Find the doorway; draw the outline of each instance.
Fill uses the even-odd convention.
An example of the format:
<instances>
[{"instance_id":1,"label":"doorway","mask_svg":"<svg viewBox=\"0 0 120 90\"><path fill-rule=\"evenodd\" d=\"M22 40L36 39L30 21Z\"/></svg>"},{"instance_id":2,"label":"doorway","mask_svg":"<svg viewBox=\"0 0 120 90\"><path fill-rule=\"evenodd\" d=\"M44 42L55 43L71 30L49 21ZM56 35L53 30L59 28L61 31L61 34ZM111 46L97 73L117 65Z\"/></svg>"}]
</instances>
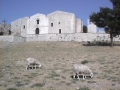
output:
<instances>
[{"instance_id":1,"label":"doorway","mask_svg":"<svg viewBox=\"0 0 120 90\"><path fill-rule=\"evenodd\" d=\"M36 28L35 34L39 34L39 28Z\"/></svg>"}]
</instances>

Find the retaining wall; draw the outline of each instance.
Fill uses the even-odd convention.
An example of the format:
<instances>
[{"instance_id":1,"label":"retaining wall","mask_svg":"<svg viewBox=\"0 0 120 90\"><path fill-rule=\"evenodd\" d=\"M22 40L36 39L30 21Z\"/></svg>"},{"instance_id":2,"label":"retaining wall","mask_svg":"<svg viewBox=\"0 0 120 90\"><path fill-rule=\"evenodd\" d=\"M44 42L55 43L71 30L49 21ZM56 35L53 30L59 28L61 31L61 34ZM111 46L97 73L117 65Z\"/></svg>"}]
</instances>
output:
<instances>
[{"instance_id":1,"label":"retaining wall","mask_svg":"<svg viewBox=\"0 0 120 90\"><path fill-rule=\"evenodd\" d=\"M79 42L86 41L84 42L91 41L110 41L110 35L108 34L100 34L86 33L77 33L75 34L50 34L36 35L27 35L26 41L28 42L31 41L74 41ZM114 39L112 40L116 41L120 41L119 35L118 37L114 37Z\"/></svg>"},{"instance_id":2,"label":"retaining wall","mask_svg":"<svg viewBox=\"0 0 120 90\"><path fill-rule=\"evenodd\" d=\"M28 41L26 42L33 41L74 41L79 42L86 41L84 42L91 41L110 41L110 35L108 34L100 34L86 33L78 33L74 34L50 34L36 35L27 35L27 37L15 36L10 35L12 36L0 36L0 41L7 42L12 42L16 43L23 42ZM114 37L113 41L120 41L120 37L118 36L116 37Z\"/></svg>"},{"instance_id":3,"label":"retaining wall","mask_svg":"<svg viewBox=\"0 0 120 90\"><path fill-rule=\"evenodd\" d=\"M0 41L7 42L13 42L14 36L0 36Z\"/></svg>"},{"instance_id":4,"label":"retaining wall","mask_svg":"<svg viewBox=\"0 0 120 90\"><path fill-rule=\"evenodd\" d=\"M26 38L25 37L17 36L9 35L11 36L0 36L0 41L4 42L13 43L11 42L15 43L24 42L26 41Z\"/></svg>"}]
</instances>

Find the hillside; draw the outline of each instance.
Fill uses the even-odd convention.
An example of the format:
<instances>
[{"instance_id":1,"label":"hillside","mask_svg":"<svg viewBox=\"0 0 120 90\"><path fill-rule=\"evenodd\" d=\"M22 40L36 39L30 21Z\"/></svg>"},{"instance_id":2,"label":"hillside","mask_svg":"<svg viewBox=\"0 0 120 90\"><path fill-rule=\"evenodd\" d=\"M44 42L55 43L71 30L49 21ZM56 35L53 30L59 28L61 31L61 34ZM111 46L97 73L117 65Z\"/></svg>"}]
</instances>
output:
<instances>
[{"instance_id":1,"label":"hillside","mask_svg":"<svg viewBox=\"0 0 120 90\"><path fill-rule=\"evenodd\" d=\"M47 90L82 90L79 88L86 88L92 90L120 90L120 48L119 46L115 46L112 48L108 46L83 46L82 43L70 42L27 42L23 43L9 46L3 47L0 48L0 90L10 90L10 88L13 88L17 90L38 90L42 89ZM85 66L86 65L90 67L94 74L94 78L86 78L86 80L82 80L82 77L80 80L74 79L72 77L73 73L72 68L75 63L80 63L82 62L86 62ZM26 66L27 64L26 60L29 56L30 57L38 59L42 64L42 68L40 69L34 69L26 70Z\"/></svg>"}]
</instances>

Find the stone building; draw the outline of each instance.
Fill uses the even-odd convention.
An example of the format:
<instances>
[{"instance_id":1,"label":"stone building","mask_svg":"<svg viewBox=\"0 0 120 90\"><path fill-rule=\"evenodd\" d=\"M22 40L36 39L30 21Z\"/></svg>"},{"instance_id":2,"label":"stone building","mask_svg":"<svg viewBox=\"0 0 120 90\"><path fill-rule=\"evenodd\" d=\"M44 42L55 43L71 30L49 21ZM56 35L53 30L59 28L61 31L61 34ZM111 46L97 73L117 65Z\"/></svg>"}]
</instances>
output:
<instances>
[{"instance_id":1,"label":"stone building","mask_svg":"<svg viewBox=\"0 0 120 90\"><path fill-rule=\"evenodd\" d=\"M13 33L13 35L17 35L21 36L26 37L27 32L28 28L27 30L27 24L28 26L27 22L29 18L30 17L23 17L25 18L21 18L16 20L12 22L11 23L11 30Z\"/></svg>"},{"instance_id":2,"label":"stone building","mask_svg":"<svg viewBox=\"0 0 120 90\"><path fill-rule=\"evenodd\" d=\"M93 23L89 21L89 18L87 22L88 23L87 28L88 26L88 33L97 33L97 26Z\"/></svg>"},{"instance_id":3,"label":"stone building","mask_svg":"<svg viewBox=\"0 0 120 90\"><path fill-rule=\"evenodd\" d=\"M42 14L39 13L34 15L30 17L26 17L18 19L12 22L11 23L11 31L15 33L12 35L19 35L25 37L29 35L36 35L51 34L70 34L79 33L83 32L83 22L82 20L77 18L75 15L76 14L60 11L56 11L46 15Z\"/></svg>"}]
</instances>

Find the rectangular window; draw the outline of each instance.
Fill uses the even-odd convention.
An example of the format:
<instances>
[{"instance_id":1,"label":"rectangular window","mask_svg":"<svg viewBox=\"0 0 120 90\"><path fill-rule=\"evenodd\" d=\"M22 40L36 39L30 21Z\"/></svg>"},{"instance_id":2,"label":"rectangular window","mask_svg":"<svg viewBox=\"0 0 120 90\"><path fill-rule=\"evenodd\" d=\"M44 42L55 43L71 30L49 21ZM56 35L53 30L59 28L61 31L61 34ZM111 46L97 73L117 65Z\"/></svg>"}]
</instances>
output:
<instances>
[{"instance_id":1,"label":"rectangular window","mask_svg":"<svg viewBox=\"0 0 120 90\"><path fill-rule=\"evenodd\" d=\"M23 29L25 29L25 25L24 24Z\"/></svg>"},{"instance_id":2,"label":"rectangular window","mask_svg":"<svg viewBox=\"0 0 120 90\"><path fill-rule=\"evenodd\" d=\"M53 23L51 23L51 27L53 27Z\"/></svg>"},{"instance_id":3,"label":"rectangular window","mask_svg":"<svg viewBox=\"0 0 120 90\"><path fill-rule=\"evenodd\" d=\"M61 29L59 29L59 34L61 34Z\"/></svg>"},{"instance_id":4,"label":"rectangular window","mask_svg":"<svg viewBox=\"0 0 120 90\"><path fill-rule=\"evenodd\" d=\"M60 22L59 23L60 25Z\"/></svg>"}]
</instances>

